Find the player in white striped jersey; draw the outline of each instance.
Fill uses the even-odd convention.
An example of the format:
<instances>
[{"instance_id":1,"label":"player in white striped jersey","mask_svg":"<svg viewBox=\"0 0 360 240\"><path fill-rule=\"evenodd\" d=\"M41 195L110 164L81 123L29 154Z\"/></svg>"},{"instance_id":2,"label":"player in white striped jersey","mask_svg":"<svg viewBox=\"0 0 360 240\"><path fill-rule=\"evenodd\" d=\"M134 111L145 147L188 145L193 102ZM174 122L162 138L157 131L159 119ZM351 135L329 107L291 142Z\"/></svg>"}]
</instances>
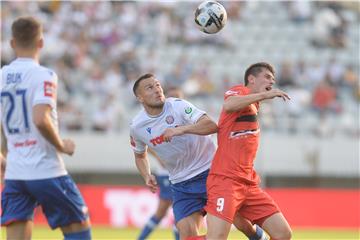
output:
<instances>
[{"instance_id":1,"label":"player in white striped jersey","mask_svg":"<svg viewBox=\"0 0 360 240\"><path fill-rule=\"evenodd\" d=\"M4 66L1 70L2 77L1 82L1 120L2 144L1 152L6 159L5 179L1 202L2 207L1 224L7 228L7 239L31 239L34 209L40 204L51 228L61 227L65 239L91 239L89 218L87 208L79 191L71 178L67 173L60 153L72 155L75 149L74 141L67 139L61 139L59 135L56 110L57 76L53 71L40 65L39 60L40 51L43 46L42 26L34 17L20 17L12 23L12 36L11 45L17 58L8 65Z\"/></svg>"},{"instance_id":2,"label":"player in white striped jersey","mask_svg":"<svg viewBox=\"0 0 360 240\"><path fill-rule=\"evenodd\" d=\"M138 79L135 83L133 89L135 95L144 108L133 120L130 127L131 144L134 152L137 168L144 179L147 186L154 192L157 186L155 178L151 172L147 155L147 148L151 148L163 162L169 172L173 197L173 208L176 224L182 240L199 234L198 230L203 216L203 208L206 202L206 180L208 172L215 150L215 146L209 135L217 131L217 125L208 117L204 111L200 110L190 103L184 100L176 98L169 98L165 99L160 83L153 74L145 74Z\"/></svg>"}]
</instances>

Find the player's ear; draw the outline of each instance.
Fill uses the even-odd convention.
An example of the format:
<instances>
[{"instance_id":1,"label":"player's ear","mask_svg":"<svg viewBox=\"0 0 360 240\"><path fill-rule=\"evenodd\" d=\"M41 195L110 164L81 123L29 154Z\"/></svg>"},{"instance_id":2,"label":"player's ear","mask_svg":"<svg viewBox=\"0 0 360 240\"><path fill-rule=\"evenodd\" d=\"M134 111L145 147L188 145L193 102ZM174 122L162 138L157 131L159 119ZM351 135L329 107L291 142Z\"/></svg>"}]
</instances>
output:
<instances>
[{"instance_id":1,"label":"player's ear","mask_svg":"<svg viewBox=\"0 0 360 240\"><path fill-rule=\"evenodd\" d=\"M44 44L44 42L43 38L41 38L38 40L37 47L39 48L43 48Z\"/></svg>"},{"instance_id":2,"label":"player's ear","mask_svg":"<svg viewBox=\"0 0 360 240\"><path fill-rule=\"evenodd\" d=\"M250 84L254 84L255 82L256 77L254 75L250 74L248 78L248 83Z\"/></svg>"},{"instance_id":3,"label":"player's ear","mask_svg":"<svg viewBox=\"0 0 360 240\"><path fill-rule=\"evenodd\" d=\"M141 103L145 102L144 101L143 97L139 94L138 93L136 97L137 99L140 103Z\"/></svg>"},{"instance_id":4,"label":"player's ear","mask_svg":"<svg viewBox=\"0 0 360 240\"><path fill-rule=\"evenodd\" d=\"M15 49L16 45L16 43L14 39L11 39L10 41L10 45L12 49Z\"/></svg>"}]
</instances>

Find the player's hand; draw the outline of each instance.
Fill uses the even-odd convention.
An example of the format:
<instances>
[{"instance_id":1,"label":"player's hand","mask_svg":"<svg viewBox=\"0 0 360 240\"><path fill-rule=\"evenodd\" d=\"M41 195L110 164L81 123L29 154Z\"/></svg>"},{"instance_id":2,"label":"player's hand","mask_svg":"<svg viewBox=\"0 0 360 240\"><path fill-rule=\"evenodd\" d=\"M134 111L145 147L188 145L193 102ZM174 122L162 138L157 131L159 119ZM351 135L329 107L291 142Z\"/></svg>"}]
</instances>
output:
<instances>
[{"instance_id":1,"label":"player's hand","mask_svg":"<svg viewBox=\"0 0 360 240\"><path fill-rule=\"evenodd\" d=\"M172 138L172 137L177 136L183 135L184 134L181 127L178 127L174 128L169 128L164 131L163 136L165 142L170 142Z\"/></svg>"},{"instance_id":2,"label":"player's hand","mask_svg":"<svg viewBox=\"0 0 360 240\"><path fill-rule=\"evenodd\" d=\"M62 152L68 155L72 156L75 150L75 144L72 140L68 139L63 139L63 147Z\"/></svg>"},{"instance_id":3,"label":"player's hand","mask_svg":"<svg viewBox=\"0 0 360 240\"><path fill-rule=\"evenodd\" d=\"M276 97L281 97L284 101L289 100L291 99L287 93L279 89L273 88L275 89L272 89L266 92L266 98L268 99L272 99Z\"/></svg>"},{"instance_id":4,"label":"player's hand","mask_svg":"<svg viewBox=\"0 0 360 240\"><path fill-rule=\"evenodd\" d=\"M145 178L145 183L149 188L151 192L155 193L157 189L157 183L156 179L154 175L151 174L149 175Z\"/></svg>"}]
</instances>

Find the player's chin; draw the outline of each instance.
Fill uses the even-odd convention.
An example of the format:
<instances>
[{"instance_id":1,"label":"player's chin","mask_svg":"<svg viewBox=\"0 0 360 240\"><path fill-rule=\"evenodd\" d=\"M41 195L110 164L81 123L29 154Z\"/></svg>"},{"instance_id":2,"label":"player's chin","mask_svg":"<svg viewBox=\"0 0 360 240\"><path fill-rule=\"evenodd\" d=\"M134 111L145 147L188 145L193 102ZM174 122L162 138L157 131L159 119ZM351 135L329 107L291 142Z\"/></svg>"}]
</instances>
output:
<instances>
[{"instance_id":1,"label":"player's chin","mask_svg":"<svg viewBox=\"0 0 360 240\"><path fill-rule=\"evenodd\" d=\"M158 100L154 102L153 101L152 107L154 107L158 108L163 107L163 106L165 102L165 101L158 99L160 100Z\"/></svg>"}]
</instances>

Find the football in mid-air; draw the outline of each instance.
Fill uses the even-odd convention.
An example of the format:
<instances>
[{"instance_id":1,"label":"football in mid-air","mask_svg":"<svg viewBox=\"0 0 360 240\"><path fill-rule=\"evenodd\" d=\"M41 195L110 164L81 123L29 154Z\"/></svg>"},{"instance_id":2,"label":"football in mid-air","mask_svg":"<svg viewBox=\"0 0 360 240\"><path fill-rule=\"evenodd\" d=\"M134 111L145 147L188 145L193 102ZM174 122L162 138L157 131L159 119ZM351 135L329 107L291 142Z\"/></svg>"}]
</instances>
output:
<instances>
[{"instance_id":1,"label":"football in mid-air","mask_svg":"<svg viewBox=\"0 0 360 240\"><path fill-rule=\"evenodd\" d=\"M200 4L197 8L195 12L195 22L199 29L204 32L209 34L213 34L218 32L225 26L227 19L227 13L224 7L219 3L215 1L205 1Z\"/></svg>"}]
</instances>

